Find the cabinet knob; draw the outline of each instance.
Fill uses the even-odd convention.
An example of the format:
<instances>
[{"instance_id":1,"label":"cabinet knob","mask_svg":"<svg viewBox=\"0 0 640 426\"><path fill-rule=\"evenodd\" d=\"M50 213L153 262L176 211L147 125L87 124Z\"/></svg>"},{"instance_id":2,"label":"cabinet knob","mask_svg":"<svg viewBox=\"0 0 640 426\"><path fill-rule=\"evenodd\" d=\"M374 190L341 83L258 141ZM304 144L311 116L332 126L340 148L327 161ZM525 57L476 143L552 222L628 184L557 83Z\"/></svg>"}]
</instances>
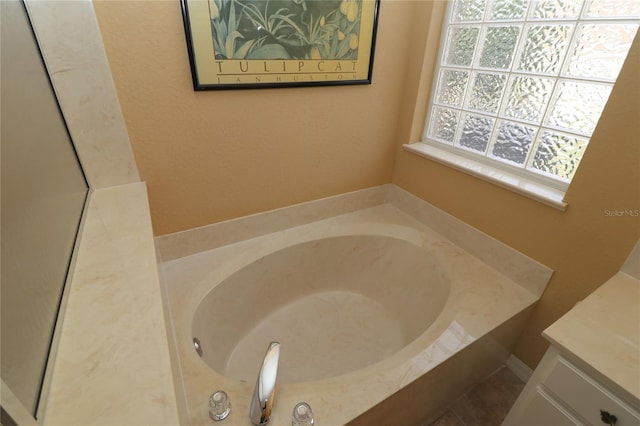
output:
<instances>
[{"instance_id":1,"label":"cabinet knob","mask_svg":"<svg viewBox=\"0 0 640 426\"><path fill-rule=\"evenodd\" d=\"M615 415L611 414L607 411L603 410L600 410L600 413L602 422L608 425L615 426L617 421L617 417Z\"/></svg>"}]
</instances>

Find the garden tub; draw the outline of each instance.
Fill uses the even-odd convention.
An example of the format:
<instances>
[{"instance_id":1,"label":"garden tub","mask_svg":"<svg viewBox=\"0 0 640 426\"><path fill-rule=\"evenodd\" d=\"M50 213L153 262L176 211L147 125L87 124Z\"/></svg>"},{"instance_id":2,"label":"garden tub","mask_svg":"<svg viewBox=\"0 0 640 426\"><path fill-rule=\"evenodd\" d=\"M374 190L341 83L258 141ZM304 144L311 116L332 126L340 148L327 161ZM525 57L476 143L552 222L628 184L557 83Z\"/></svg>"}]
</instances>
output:
<instances>
[{"instance_id":1,"label":"garden tub","mask_svg":"<svg viewBox=\"0 0 640 426\"><path fill-rule=\"evenodd\" d=\"M270 341L281 342L277 387L271 425L290 425L292 408L303 400L311 406L318 426L338 426L347 424L416 425L434 415L457 396L502 365L538 296L391 204L384 204L255 237L162 263L161 270L176 343L176 364L185 422L195 425L211 424L208 414L208 397L215 390L225 390L233 406L230 416L220 424L250 426L249 407L261 362ZM194 348L194 338L200 343L201 355Z\"/></svg>"}]
</instances>

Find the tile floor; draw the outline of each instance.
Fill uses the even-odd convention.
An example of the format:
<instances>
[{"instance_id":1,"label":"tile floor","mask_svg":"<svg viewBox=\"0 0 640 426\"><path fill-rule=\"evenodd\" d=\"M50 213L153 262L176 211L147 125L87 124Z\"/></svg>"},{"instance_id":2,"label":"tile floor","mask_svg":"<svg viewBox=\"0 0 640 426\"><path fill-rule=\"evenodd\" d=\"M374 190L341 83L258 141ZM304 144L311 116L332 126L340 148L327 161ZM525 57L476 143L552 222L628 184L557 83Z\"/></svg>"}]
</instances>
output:
<instances>
[{"instance_id":1,"label":"tile floor","mask_svg":"<svg viewBox=\"0 0 640 426\"><path fill-rule=\"evenodd\" d=\"M513 372L504 366L486 380L475 387L456 400L445 412L432 422L426 423L420 426L500 426L512 406L525 385Z\"/></svg>"}]
</instances>

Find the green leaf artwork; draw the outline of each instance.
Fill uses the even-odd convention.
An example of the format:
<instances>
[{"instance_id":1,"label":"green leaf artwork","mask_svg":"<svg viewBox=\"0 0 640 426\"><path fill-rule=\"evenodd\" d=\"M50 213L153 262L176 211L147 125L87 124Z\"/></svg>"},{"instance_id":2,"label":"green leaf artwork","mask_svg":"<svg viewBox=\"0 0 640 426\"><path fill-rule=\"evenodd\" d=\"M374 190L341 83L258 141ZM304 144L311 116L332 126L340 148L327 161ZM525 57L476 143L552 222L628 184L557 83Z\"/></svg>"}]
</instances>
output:
<instances>
[{"instance_id":1,"label":"green leaf artwork","mask_svg":"<svg viewBox=\"0 0 640 426\"><path fill-rule=\"evenodd\" d=\"M346 60L358 58L362 0L209 0L209 7L215 59L257 59Z\"/></svg>"}]
</instances>

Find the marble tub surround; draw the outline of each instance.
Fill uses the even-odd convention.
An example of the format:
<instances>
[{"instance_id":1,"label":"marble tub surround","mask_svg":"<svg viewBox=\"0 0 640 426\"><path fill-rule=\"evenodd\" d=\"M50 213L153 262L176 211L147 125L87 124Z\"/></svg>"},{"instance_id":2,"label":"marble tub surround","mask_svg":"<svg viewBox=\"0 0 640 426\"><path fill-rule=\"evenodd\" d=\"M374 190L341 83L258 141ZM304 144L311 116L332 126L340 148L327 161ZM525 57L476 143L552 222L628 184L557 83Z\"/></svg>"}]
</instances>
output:
<instances>
[{"instance_id":1,"label":"marble tub surround","mask_svg":"<svg viewBox=\"0 0 640 426\"><path fill-rule=\"evenodd\" d=\"M395 206L508 277L529 289L534 294L540 296L553 273L551 269L489 236L395 185L387 184L379 186L295 205L176 233L155 237L156 245L161 259L165 262L255 237L370 207L388 203Z\"/></svg>"},{"instance_id":2,"label":"marble tub surround","mask_svg":"<svg viewBox=\"0 0 640 426\"><path fill-rule=\"evenodd\" d=\"M536 295L541 296L553 273L552 269L531 258L456 218L395 185L391 185L391 202L403 211L437 232L453 243L471 254Z\"/></svg>"},{"instance_id":3,"label":"marble tub surround","mask_svg":"<svg viewBox=\"0 0 640 426\"><path fill-rule=\"evenodd\" d=\"M590 373L640 412L640 280L624 272L619 272L544 331L543 335L556 346L573 362Z\"/></svg>"},{"instance_id":4,"label":"marble tub surround","mask_svg":"<svg viewBox=\"0 0 640 426\"><path fill-rule=\"evenodd\" d=\"M163 261L168 261L266 234L286 229L388 202L392 185L388 184L380 186L338 195L243 217L188 230L156 237L155 241L160 256Z\"/></svg>"},{"instance_id":5,"label":"marble tub surround","mask_svg":"<svg viewBox=\"0 0 640 426\"><path fill-rule=\"evenodd\" d=\"M628 257L622 267L620 271L627 274L632 277L636 279L640 280L640 239L631 251Z\"/></svg>"},{"instance_id":6,"label":"marble tub surround","mask_svg":"<svg viewBox=\"0 0 640 426\"><path fill-rule=\"evenodd\" d=\"M308 381L293 381L279 385L272 420L274 424L288 424L294 404L303 400L310 403L319 425L366 424L366 413L375 407L389 408L394 395L401 395L400 400L412 399L411 407L429 406L429 410L443 408L429 402L416 401L417 392L409 395L401 390L415 387L433 395L438 404L449 402L504 363L510 347L539 296L532 289L515 282L500 270L481 261L472 253L457 246L439 232L410 216L391 203L382 203L376 206L263 235L169 261L164 261L161 268L174 327L191 425L208 424L207 398L215 389L223 389L230 395L233 411L225 423L231 425L249 425L248 408L255 380L244 381L210 367L196 353L191 342L197 325L193 315L210 292L241 268L266 260L271 253L299 244L346 236L382 236L407 242L423 249L436 258L448 277L449 292L438 316L419 325L422 329L406 340L392 352L365 365ZM228 312L228 323L250 332L261 321ZM308 312L307 322L314 327L323 327L323 316ZM204 340L204 352L214 350L211 346L226 344L213 336ZM273 294L260 287L265 302L276 302L283 294ZM330 269L336 261L327 250L326 258L318 259L320 265ZM406 424L391 416L381 416L376 424ZM404 420L423 420L429 413L402 414ZM389 283L387 297L400 297L403 291L393 291L395 283ZM531 267L529 258L513 256L526 269ZM247 297L236 293L229 285L228 300ZM387 185L383 191L397 191L394 186ZM547 268L537 264L532 267L539 268L551 274ZM455 232L455 225L450 225L446 232ZM504 270L516 270L509 262ZM382 199L394 200L392 192ZM451 378L457 371L465 377ZM259 280L265 275L260 272L254 279ZM282 344L283 359L287 348ZM437 368L448 364L446 371ZM403 400L396 410L402 411ZM293 269L297 262L290 262Z\"/></svg>"},{"instance_id":7,"label":"marble tub surround","mask_svg":"<svg viewBox=\"0 0 640 426\"><path fill-rule=\"evenodd\" d=\"M134 183L92 191L79 244L76 263L70 286L43 422L44 426L97 425L175 425L179 424L157 267L145 183Z\"/></svg>"}]
</instances>

